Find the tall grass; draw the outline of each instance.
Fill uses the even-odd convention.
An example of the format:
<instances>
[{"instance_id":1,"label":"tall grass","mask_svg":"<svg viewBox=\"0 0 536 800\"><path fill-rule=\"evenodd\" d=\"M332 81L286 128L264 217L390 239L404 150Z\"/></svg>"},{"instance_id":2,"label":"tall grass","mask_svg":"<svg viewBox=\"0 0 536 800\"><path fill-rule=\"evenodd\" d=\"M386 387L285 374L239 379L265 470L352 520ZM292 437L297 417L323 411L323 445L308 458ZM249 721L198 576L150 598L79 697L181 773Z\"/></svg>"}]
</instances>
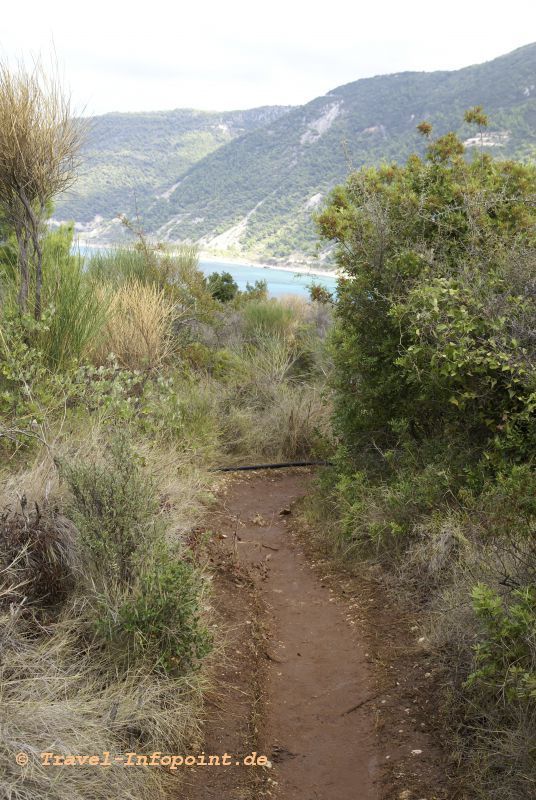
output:
<instances>
[{"instance_id":1,"label":"tall grass","mask_svg":"<svg viewBox=\"0 0 536 800\"><path fill-rule=\"evenodd\" d=\"M111 296L109 303L109 313L103 329L103 334L92 350L94 359L99 363L104 363L109 356L114 356L120 365L128 369L154 369L162 363L172 350L172 326L174 318L174 306L163 290L151 284L147 284L137 280L129 280L119 286Z\"/></svg>"},{"instance_id":2,"label":"tall grass","mask_svg":"<svg viewBox=\"0 0 536 800\"><path fill-rule=\"evenodd\" d=\"M66 260L53 260L48 266L46 277L46 297L47 307L46 326L40 337L41 346L51 367L60 369L65 367L74 360L81 360L88 352L90 347L94 348L100 337L108 316L110 301L108 294L104 291L97 291L94 283L84 274L82 261L78 258L69 256Z\"/></svg>"},{"instance_id":3,"label":"tall grass","mask_svg":"<svg viewBox=\"0 0 536 800\"><path fill-rule=\"evenodd\" d=\"M198 252L196 246L178 245L172 253L156 247L152 247L144 241L130 247L121 247L103 250L92 255L87 264L87 274L100 282L112 283L117 286L125 282L137 281L143 283L155 284L161 288L176 286L188 280L197 269L198 263Z\"/></svg>"},{"instance_id":4,"label":"tall grass","mask_svg":"<svg viewBox=\"0 0 536 800\"><path fill-rule=\"evenodd\" d=\"M10 516L0 515L6 536L0 555L0 796L19 800L107 800L111 797L146 800L167 795L176 786L177 774L154 768L120 769L48 768L41 764L41 752L99 754L107 750L116 755L130 751L181 753L197 739L201 692L205 680L184 655L198 623L198 601L203 602L200 574L168 544L161 542L151 556L149 542L142 538L135 568L140 571L132 592L128 586L118 593L115 580L94 581L99 559L85 543L87 536L102 537L105 526L92 519L105 511L119 521L138 502L135 518L152 512L159 525L171 525L170 541L177 542L177 530L188 530L200 512L200 496L206 489L209 477L193 470L181 455L162 445L157 448L144 441L138 454L128 448L115 455L129 473L123 487L118 484L113 463L106 463L106 430L57 443L56 460L74 459L69 475L73 487L98 462L101 477L92 488L93 507L80 502L79 493L67 494L84 518L76 520L85 537L81 537L57 515L55 508L64 504L66 488L58 486L57 471L48 449L43 450L31 468L20 473L0 473L0 509L12 505ZM58 577L57 605L42 618L43 585L52 573ZM165 509L145 505L147 475L158 476L158 491L166 494ZM108 609L112 641L96 625L97 614ZM38 505L16 511L13 500L21 490ZM27 752L30 762L23 769L14 762L14 752ZM183 641L182 661L176 660L176 644ZM16 543L25 541L26 550L17 556ZM33 605L22 601L30 586ZM199 641L206 653L208 640ZM133 646L122 646L130 638Z\"/></svg>"},{"instance_id":5,"label":"tall grass","mask_svg":"<svg viewBox=\"0 0 536 800\"><path fill-rule=\"evenodd\" d=\"M8 525L0 552L0 796L20 800L99 800L162 797L176 777L161 769L112 770L48 769L39 764L40 752L74 753L182 751L198 737L199 704L206 679L199 669L211 645L208 584L189 549L192 529L201 521L215 481L207 466L263 456L281 458L310 454L324 446L330 405L322 394L325 378L315 315L304 305L243 298L239 307L227 308L208 297L194 251L168 256L133 250L96 255L86 271L60 240L47 251L46 292L48 307L34 356L65 372L53 374L69 393L70 366L87 358L101 366L113 355L115 363L110 368L79 370L61 415L51 407L46 443L20 452L18 464L0 464L0 524ZM22 774L12 757L19 749L29 753L30 761ZM110 428L131 446L110 448ZM53 387L42 402L52 406ZM31 384L34 371L26 370L24 380ZM192 348L198 358L186 360ZM21 602L25 591L32 604Z\"/></svg>"},{"instance_id":6,"label":"tall grass","mask_svg":"<svg viewBox=\"0 0 536 800\"><path fill-rule=\"evenodd\" d=\"M244 334L247 339L254 340L260 336L272 336L287 337L297 323L297 317L292 308L276 301L267 300L248 303L243 310L243 318Z\"/></svg>"}]
</instances>

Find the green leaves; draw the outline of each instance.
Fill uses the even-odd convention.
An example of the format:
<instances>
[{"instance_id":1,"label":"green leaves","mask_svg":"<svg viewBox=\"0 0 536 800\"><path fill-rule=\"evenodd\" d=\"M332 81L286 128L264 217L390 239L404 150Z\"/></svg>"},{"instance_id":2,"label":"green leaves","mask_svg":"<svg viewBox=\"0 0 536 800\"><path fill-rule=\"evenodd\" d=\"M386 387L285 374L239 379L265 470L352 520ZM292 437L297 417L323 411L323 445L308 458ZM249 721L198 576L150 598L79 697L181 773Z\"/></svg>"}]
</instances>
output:
<instances>
[{"instance_id":1,"label":"green leaves","mask_svg":"<svg viewBox=\"0 0 536 800\"><path fill-rule=\"evenodd\" d=\"M421 593L427 608L449 608L454 618L445 653L453 662L451 673L463 757L474 745L474 757L490 786L512 777L512 797L526 796L535 758L512 756L512 742L524 740L524 719L533 728L535 696L536 589L534 585L536 409L536 297L534 289L536 230L536 168L485 157L469 163L453 133L431 143L427 158L411 157L404 168L364 170L352 175L320 218L322 232L337 243L339 264L349 276L340 286L336 329L332 344L335 366L335 422L345 457L335 489L341 516L340 545L345 553L357 551L382 560L411 581L412 592ZM485 576L490 585L478 584L468 598L467 576ZM467 119L484 125L479 109L473 109ZM440 640L451 623L445 620L437 624Z\"/></svg>"},{"instance_id":2,"label":"green leaves","mask_svg":"<svg viewBox=\"0 0 536 800\"><path fill-rule=\"evenodd\" d=\"M536 697L536 674L531 643L536 635L536 587L532 585L524 587L513 592L508 603L489 587L479 583L472 591L473 606L482 629L482 639L474 648L474 657L476 669L470 674L465 685L473 690L493 694L497 702L535 701Z\"/></svg>"}]
</instances>

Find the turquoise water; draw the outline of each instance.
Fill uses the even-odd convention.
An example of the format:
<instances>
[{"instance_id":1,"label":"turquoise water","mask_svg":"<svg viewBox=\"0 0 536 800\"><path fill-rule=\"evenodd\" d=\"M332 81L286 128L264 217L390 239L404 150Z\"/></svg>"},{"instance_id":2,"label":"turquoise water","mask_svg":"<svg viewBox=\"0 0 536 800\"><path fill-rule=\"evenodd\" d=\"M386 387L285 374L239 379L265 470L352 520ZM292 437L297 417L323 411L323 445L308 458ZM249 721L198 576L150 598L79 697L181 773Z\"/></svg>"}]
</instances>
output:
<instances>
[{"instance_id":1,"label":"turquoise water","mask_svg":"<svg viewBox=\"0 0 536 800\"><path fill-rule=\"evenodd\" d=\"M252 285L258 280L267 280L269 294L274 297L278 297L289 294L309 297L309 288L313 283L321 285L331 292L336 290L336 278L299 274L275 268L248 264L237 264L223 260L213 261L206 261L200 260L199 267L205 275L215 272L229 272L238 285L240 290L244 290L248 282ZM97 252L97 248L79 246L79 251L82 256L90 257L93 252Z\"/></svg>"},{"instance_id":2,"label":"turquoise water","mask_svg":"<svg viewBox=\"0 0 536 800\"><path fill-rule=\"evenodd\" d=\"M299 274L275 268L258 266L249 264L243 265L221 261L213 261L207 262L201 260L199 266L205 275L215 272L227 271L231 274L241 290L245 289L248 282L251 286L257 280L267 280L269 295L276 297L291 294L309 297L309 288L313 283L321 285L331 292L336 290L336 278Z\"/></svg>"}]
</instances>

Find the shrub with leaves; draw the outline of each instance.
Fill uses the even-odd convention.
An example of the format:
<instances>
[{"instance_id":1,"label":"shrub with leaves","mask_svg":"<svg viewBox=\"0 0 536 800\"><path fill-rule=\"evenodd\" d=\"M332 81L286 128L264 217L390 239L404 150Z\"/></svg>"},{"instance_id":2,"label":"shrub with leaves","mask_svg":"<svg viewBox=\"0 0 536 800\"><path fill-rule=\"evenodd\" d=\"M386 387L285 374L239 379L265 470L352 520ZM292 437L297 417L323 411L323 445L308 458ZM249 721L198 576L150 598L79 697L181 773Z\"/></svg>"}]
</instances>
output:
<instances>
[{"instance_id":1,"label":"shrub with leaves","mask_svg":"<svg viewBox=\"0 0 536 800\"><path fill-rule=\"evenodd\" d=\"M207 287L213 297L223 303L229 302L235 298L238 292L238 285L230 273L225 270L220 273L216 272L210 274L207 279Z\"/></svg>"},{"instance_id":2,"label":"shrub with leaves","mask_svg":"<svg viewBox=\"0 0 536 800\"><path fill-rule=\"evenodd\" d=\"M137 556L147 545L147 538L155 534L155 519L157 504L155 489L141 469L140 460L129 444L126 434L122 432L115 435L111 440L102 463L73 463L64 465L63 472L72 496L68 511L80 534L82 544L90 553L89 565L105 583L117 581L123 586L133 583L137 567Z\"/></svg>"},{"instance_id":3,"label":"shrub with leaves","mask_svg":"<svg viewBox=\"0 0 536 800\"><path fill-rule=\"evenodd\" d=\"M535 561L534 453L536 446L536 295L534 278L536 263L536 166L493 159L481 150L472 160L459 139L450 133L430 141L425 158L411 155L406 164L363 169L351 175L344 187L336 188L318 221L322 235L337 244L337 261L346 276L339 281L332 349L335 366L335 425L341 444L331 496L337 499L341 521L337 544L338 551L374 555L411 583L413 594L436 608L451 598L451 617L461 619L480 644L473 654L470 635L446 641L444 659L459 705L449 719L462 738L461 758L482 796L507 799L529 794L534 785L534 754L529 747L512 759L512 743L522 741L535 712L521 713L520 705L534 699ZM482 129L488 122L480 106L468 111L466 120ZM432 622L436 630L447 626L437 613ZM422 122L418 129L428 138L432 127Z\"/></svg>"},{"instance_id":4,"label":"shrub with leaves","mask_svg":"<svg viewBox=\"0 0 536 800\"><path fill-rule=\"evenodd\" d=\"M98 629L115 647L117 652L130 661L142 658L150 662L153 668L176 674L184 674L198 667L211 648L211 636L201 617L201 600L203 592L203 581L200 573L189 561L181 560L180 553L171 553L163 543L157 557L142 567L132 590L120 605L112 619L106 611L98 623Z\"/></svg>"},{"instance_id":5,"label":"shrub with leaves","mask_svg":"<svg viewBox=\"0 0 536 800\"><path fill-rule=\"evenodd\" d=\"M498 594L483 584L478 584L473 590L472 596L475 612L482 628L482 639L475 647L475 670L469 675L466 685L470 688L477 689L490 696L494 702L522 701L536 703L536 585L513 591L510 603L506 603Z\"/></svg>"}]
</instances>

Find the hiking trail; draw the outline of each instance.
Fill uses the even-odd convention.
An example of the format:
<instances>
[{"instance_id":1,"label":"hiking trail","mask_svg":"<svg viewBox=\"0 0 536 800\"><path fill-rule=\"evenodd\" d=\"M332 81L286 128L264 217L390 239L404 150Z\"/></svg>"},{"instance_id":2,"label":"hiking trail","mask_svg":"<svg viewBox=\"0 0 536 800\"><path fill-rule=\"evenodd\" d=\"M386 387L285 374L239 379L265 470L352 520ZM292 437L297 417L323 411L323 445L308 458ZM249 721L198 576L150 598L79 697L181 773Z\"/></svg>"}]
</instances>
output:
<instances>
[{"instance_id":1,"label":"hiking trail","mask_svg":"<svg viewBox=\"0 0 536 800\"><path fill-rule=\"evenodd\" d=\"M375 762L375 733L366 705L371 692L363 643L333 590L321 580L295 538L288 532L293 503L307 493L311 476L305 469L273 473L247 474L233 480L209 524L220 544L212 560L216 571L214 610L227 631L226 655L216 672L206 706L203 748L206 754L230 753L240 759L252 750L269 758L271 767L254 767L234 766L199 766L189 770L180 789L183 800L254 800L268 796L289 800L378 800L374 784Z\"/></svg>"}]
</instances>

